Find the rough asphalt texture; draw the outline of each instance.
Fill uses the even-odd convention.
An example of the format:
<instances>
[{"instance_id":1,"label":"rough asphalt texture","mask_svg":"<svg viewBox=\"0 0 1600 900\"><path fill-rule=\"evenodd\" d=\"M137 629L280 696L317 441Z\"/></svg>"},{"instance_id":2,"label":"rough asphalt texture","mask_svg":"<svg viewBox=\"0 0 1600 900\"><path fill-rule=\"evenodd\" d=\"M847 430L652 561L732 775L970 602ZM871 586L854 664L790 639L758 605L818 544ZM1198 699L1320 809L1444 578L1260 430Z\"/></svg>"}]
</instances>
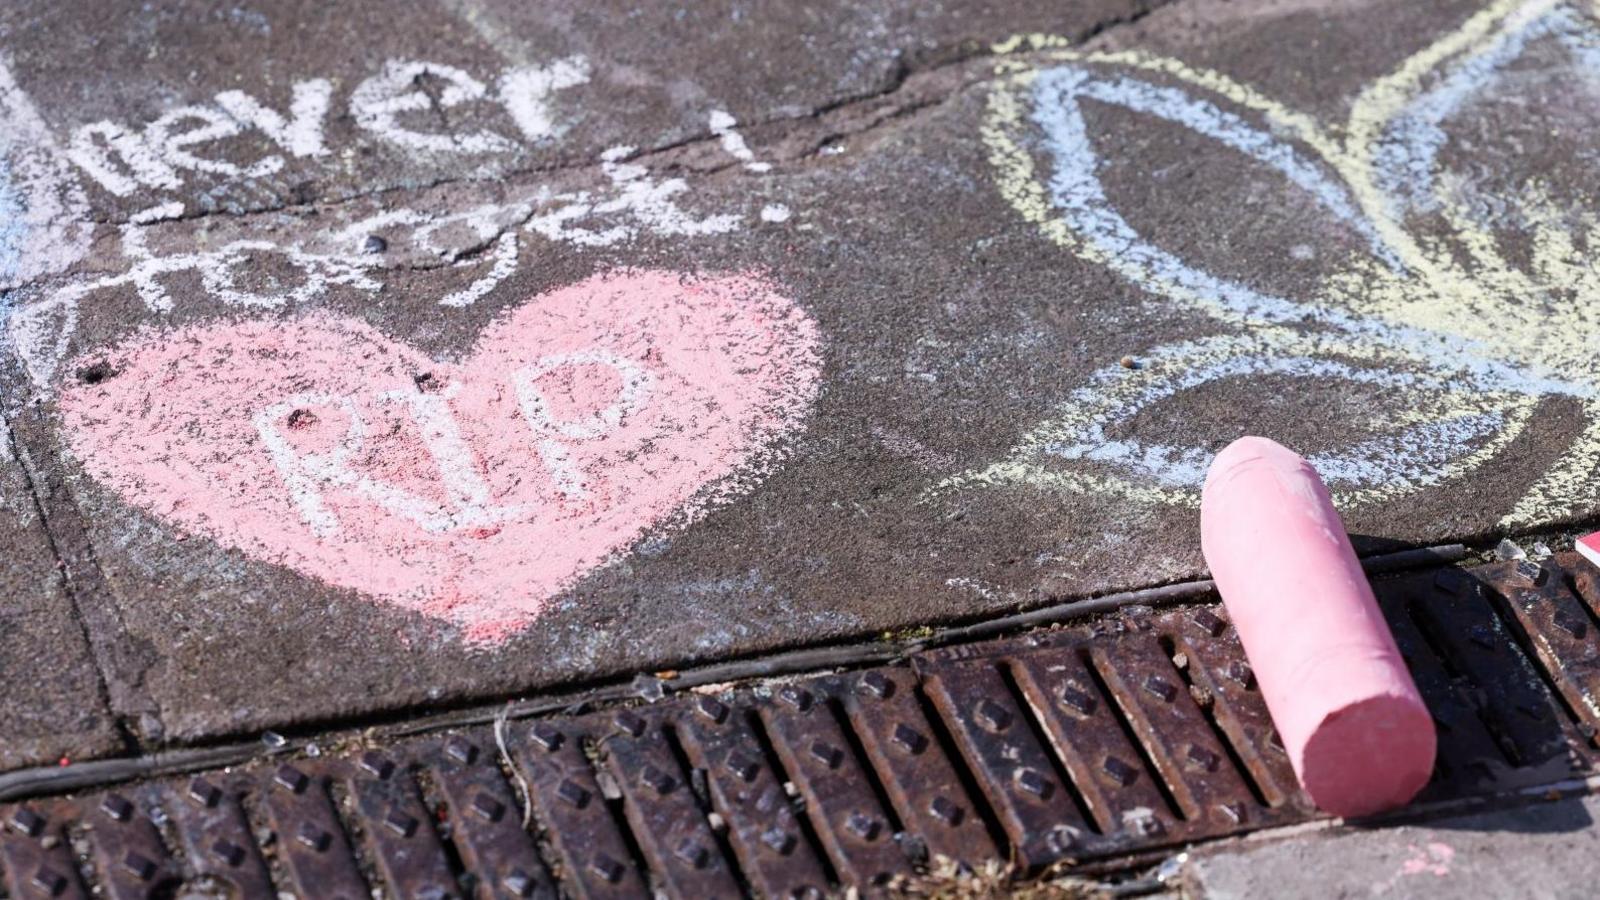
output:
<instances>
[{"instance_id":1,"label":"rough asphalt texture","mask_svg":"<svg viewBox=\"0 0 1600 900\"><path fill-rule=\"evenodd\" d=\"M7 563L0 571L0 680L6 685L6 700L0 709L0 769L105 754L122 747L93 661L83 625L74 615L62 572L41 519L34 486L17 456L17 446L8 434L0 434L0 551Z\"/></svg>"},{"instance_id":2,"label":"rough asphalt texture","mask_svg":"<svg viewBox=\"0 0 1600 900\"><path fill-rule=\"evenodd\" d=\"M0 53L61 154L84 125L113 122L102 142L233 90L285 112L297 82L328 79L323 154L294 155L259 129L187 143L189 167L130 181L120 196L75 165L87 238L81 257L21 279L6 298L15 316L96 279L67 320L62 306L12 325L5 413L26 465L0 460L6 615L0 666L11 699L0 722L0 767L115 750L110 725L144 748L527 693L560 684L936 624L1201 574L1194 509L1123 492L968 478L1008 456L1097 377L1178 342L1229 333L1236 326L1166 300L1052 240L1003 196L988 137L996 64L1051 65L1027 46L999 57L991 46L1015 34L1057 34L1066 46L1141 51L1217 71L1325 124L1341 122L1364 87L1469 19L1474 4L1250 2L922 3L531 4L489 0L389 5L30 2L0 8ZM459 359L490 320L536 295L616 267L761 273L810 314L822 335L817 401L770 474L685 527L656 527L564 590L536 623L495 647L466 643L448 623L379 603L176 527L93 476L72 451L57 402L64 385L104 376L72 364L145 330L333 311L441 360ZM1105 194L1128 222L1195 266L1285 297L1312 296L1363 240L1275 171L1187 127L1105 103L1085 103ZM1407 429L1420 406L1403 379L1338 379L1327 366L1200 382L1108 426L1103 444L1164 443L1205 457L1246 429L1324 455ZM1579 398L1549 396L1483 469L1457 473L1401 440L1352 478L1387 485L1414 468L1443 474L1347 507L1359 550L1442 542L1493 533L1583 430ZM456 147L419 151L380 137L352 111L352 93L396 59L452 66L491 88L507 73L581 58L585 77L546 95L547 134L522 140L505 108L425 77L402 81L432 98L398 120ZM1464 138L1445 147L1483 182L1522 188L1529 168L1564 157L1557 146L1489 141L1525 113L1492 104L1461 113ZM1570 89L1564 44L1545 38L1514 64L1515 97L1582 131L1581 104L1540 104ZM381 237L358 267L308 293L278 247L321 253L350 226ZM439 218L497 206L486 234L457 221L443 256L410 241L398 210ZM639 180L683 179L677 225L611 199ZM570 220L587 238L528 229L528 203L545 212L583 191L596 200ZM200 260L160 274L158 292L118 278L137 266L132 240L156 258ZM488 278L511 231L519 254L485 293L458 307L439 302ZM1584 196L1595 166L1551 169L1549 196ZM1600 511L1580 502L1518 527L1557 524ZM1457 443L1474 448L1494 440L1496 419L1485 418ZM1092 473L1116 460L1071 462Z\"/></svg>"},{"instance_id":3,"label":"rough asphalt texture","mask_svg":"<svg viewBox=\"0 0 1600 900\"><path fill-rule=\"evenodd\" d=\"M1469 896L1565 898L1587 897L1592 893L1592 860L1600 834L1594 825L1600 802L1590 798L1576 798L1518 808L1438 819L1423 825L1299 837L1213 848L1193 855L1183 869L1185 896L1219 900L1271 896L1451 898Z\"/></svg>"}]
</instances>

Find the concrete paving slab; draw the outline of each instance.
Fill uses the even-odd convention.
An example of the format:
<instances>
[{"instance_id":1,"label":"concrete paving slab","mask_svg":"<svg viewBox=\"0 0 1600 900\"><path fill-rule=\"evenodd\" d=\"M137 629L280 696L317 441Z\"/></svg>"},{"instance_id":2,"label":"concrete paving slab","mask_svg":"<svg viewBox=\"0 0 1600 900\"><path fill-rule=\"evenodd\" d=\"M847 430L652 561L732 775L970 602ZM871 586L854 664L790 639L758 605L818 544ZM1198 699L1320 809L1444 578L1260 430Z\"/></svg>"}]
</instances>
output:
<instances>
[{"instance_id":1,"label":"concrete paving slab","mask_svg":"<svg viewBox=\"0 0 1600 900\"><path fill-rule=\"evenodd\" d=\"M1260 844L1203 850L1194 854L1184 869L1185 895L1210 900L1271 896L1452 898L1483 897L1580 898L1593 894L1593 856L1600 847L1600 830L1594 827L1600 800L1584 797L1440 819L1422 824L1337 835L1311 834Z\"/></svg>"},{"instance_id":2,"label":"concrete paving slab","mask_svg":"<svg viewBox=\"0 0 1600 900\"><path fill-rule=\"evenodd\" d=\"M502 0L461 0L341 9L311 0L251 5L168 2L131 6L111 0L86 0L70 4L22 3L0 11L0 33L14 74L68 145L78 144L94 216L123 220L160 204L181 203L189 214L261 210L449 180L495 179L513 172L589 163L610 146L662 147L723 131L723 118L760 122L795 118L896 87L909 72L977 53L1012 30L1081 36L1159 4L1154 0L1105 0L1043 7L1018 0L978 3L728 3L674 5L614 3L526 4ZM129 137L178 142L179 157L144 156L145 166L128 166Z\"/></svg>"},{"instance_id":3,"label":"concrete paving slab","mask_svg":"<svg viewBox=\"0 0 1600 900\"><path fill-rule=\"evenodd\" d=\"M116 708L147 740L182 740L535 690L553 684L941 622L1200 574L1195 495L1208 455L1247 429L1304 449L1331 478L1362 549L1446 541L1595 514L1589 338L1585 167L1560 135L1585 134L1592 23L1577 12L1407 4L1190 3L1137 18L1142 6L1089 5L1051 14L1016 7L856 5L800 22L787 4L684 14L587 4L579 12L457 3L426 17L283 6L267 14L21 4L0 14L6 39L12 194L27 223L11 244L50 250L15 255L8 336L37 401L20 440L70 491L46 510L90 549L103 586L87 601ZM82 83L66 75L95 46L97 70ZM102 23L89 39L58 24L66 16Z\"/></svg>"},{"instance_id":4,"label":"concrete paving slab","mask_svg":"<svg viewBox=\"0 0 1600 900\"><path fill-rule=\"evenodd\" d=\"M0 559L0 644L0 771L105 756L122 748L82 623L78 617L36 503L33 485L18 460L11 432L0 418Z\"/></svg>"}]
</instances>

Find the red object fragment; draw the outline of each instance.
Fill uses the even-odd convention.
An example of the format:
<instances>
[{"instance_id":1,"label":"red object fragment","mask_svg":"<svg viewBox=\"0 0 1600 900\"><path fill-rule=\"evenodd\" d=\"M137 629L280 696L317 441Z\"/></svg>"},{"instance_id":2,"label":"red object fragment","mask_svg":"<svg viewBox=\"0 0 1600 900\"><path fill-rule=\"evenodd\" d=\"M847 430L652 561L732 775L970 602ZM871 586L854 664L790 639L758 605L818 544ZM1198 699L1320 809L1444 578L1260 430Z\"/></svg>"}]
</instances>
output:
<instances>
[{"instance_id":1,"label":"red object fragment","mask_svg":"<svg viewBox=\"0 0 1600 900\"><path fill-rule=\"evenodd\" d=\"M1593 564L1600 566L1600 532L1593 532L1576 540L1575 549Z\"/></svg>"}]
</instances>

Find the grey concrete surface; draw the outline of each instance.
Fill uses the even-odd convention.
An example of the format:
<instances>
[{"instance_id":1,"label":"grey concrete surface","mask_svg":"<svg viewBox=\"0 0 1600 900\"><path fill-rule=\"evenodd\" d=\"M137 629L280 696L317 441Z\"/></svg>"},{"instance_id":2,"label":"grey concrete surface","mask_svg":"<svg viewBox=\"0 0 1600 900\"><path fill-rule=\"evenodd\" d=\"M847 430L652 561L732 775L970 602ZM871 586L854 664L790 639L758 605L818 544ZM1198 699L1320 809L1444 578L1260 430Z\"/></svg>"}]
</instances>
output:
<instances>
[{"instance_id":1,"label":"grey concrete surface","mask_svg":"<svg viewBox=\"0 0 1600 900\"><path fill-rule=\"evenodd\" d=\"M17 457L17 446L9 429L0 426L0 560L0 686L0 771L32 765L54 765L108 754L123 748L89 644L39 512L36 489Z\"/></svg>"},{"instance_id":2,"label":"grey concrete surface","mask_svg":"<svg viewBox=\"0 0 1600 900\"><path fill-rule=\"evenodd\" d=\"M1332 835L1320 833L1201 851L1194 854L1184 870L1183 895L1210 900L1268 897L1291 897L1522 898L1579 898L1593 895L1594 857L1600 846L1600 829L1593 828L1600 802L1592 798L1579 798L1441 819L1417 825Z\"/></svg>"}]
</instances>

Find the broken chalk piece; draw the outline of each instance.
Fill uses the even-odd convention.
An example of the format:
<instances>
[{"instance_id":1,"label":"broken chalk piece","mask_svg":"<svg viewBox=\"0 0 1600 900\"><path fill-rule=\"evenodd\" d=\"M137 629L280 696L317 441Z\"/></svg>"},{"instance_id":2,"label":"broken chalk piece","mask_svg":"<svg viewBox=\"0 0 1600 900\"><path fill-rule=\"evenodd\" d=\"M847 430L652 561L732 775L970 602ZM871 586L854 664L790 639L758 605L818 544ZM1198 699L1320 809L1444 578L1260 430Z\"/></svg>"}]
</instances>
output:
<instances>
[{"instance_id":1,"label":"broken chalk piece","mask_svg":"<svg viewBox=\"0 0 1600 900\"><path fill-rule=\"evenodd\" d=\"M1576 550L1594 565L1600 566L1600 532L1593 532L1577 539L1574 545Z\"/></svg>"},{"instance_id":2,"label":"broken chalk piece","mask_svg":"<svg viewBox=\"0 0 1600 900\"><path fill-rule=\"evenodd\" d=\"M1225 448L1212 463L1202 492L1202 550L1225 606L1237 630L1270 713L1303 788L1320 808L1340 816L1364 816L1407 803L1427 782L1433 769L1436 747L1435 726L1402 659L1326 488L1312 466L1295 453L1265 438L1243 437Z\"/></svg>"}]
</instances>

